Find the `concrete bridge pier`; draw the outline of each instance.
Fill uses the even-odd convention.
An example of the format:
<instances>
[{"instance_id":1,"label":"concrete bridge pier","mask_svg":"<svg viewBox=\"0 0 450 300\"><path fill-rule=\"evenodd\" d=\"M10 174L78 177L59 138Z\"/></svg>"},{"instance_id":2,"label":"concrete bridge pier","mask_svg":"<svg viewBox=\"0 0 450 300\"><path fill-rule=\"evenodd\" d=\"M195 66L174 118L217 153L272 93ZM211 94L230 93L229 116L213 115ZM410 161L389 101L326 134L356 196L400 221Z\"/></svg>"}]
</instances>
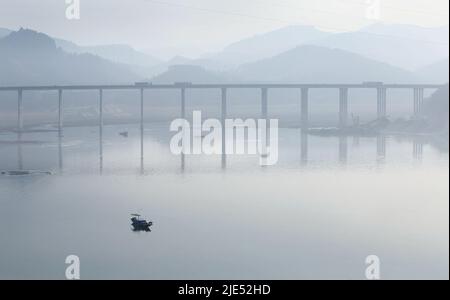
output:
<instances>
[{"instance_id":1,"label":"concrete bridge pier","mask_svg":"<svg viewBox=\"0 0 450 300\"><path fill-rule=\"evenodd\" d=\"M385 118L387 113L386 106L387 90L385 87L381 87L377 89L377 117L378 119Z\"/></svg>"},{"instance_id":2,"label":"concrete bridge pier","mask_svg":"<svg viewBox=\"0 0 450 300\"><path fill-rule=\"evenodd\" d=\"M339 127L342 129L347 127L348 117L348 88L340 88L339 91Z\"/></svg>"},{"instance_id":3,"label":"concrete bridge pier","mask_svg":"<svg viewBox=\"0 0 450 300\"><path fill-rule=\"evenodd\" d=\"M414 116L418 116L422 111L423 102L424 98L424 89L422 88L414 88Z\"/></svg>"},{"instance_id":4,"label":"concrete bridge pier","mask_svg":"<svg viewBox=\"0 0 450 300\"><path fill-rule=\"evenodd\" d=\"M309 89L307 88L301 88L301 126L302 130L308 130L309 126Z\"/></svg>"},{"instance_id":5,"label":"concrete bridge pier","mask_svg":"<svg viewBox=\"0 0 450 300\"><path fill-rule=\"evenodd\" d=\"M63 101L62 99L63 93L62 89L59 89L58 92L58 125L59 137L63 136L62 135L63 122L62 109Z\"/></svg>"},{"instance_id":6,"label":"concrete bridge pier","mask_svg":"<svg viewBox=\"0 0 450 300\"><path fill-rule=\"evenodd\" d=\"M226 132L225 121L227 117L227 89L222 87L221 92L221 121L222 125L221 150L221 165L224 170L226 167Z\"/></svg>"},{"instance_id":7,"label":"concrete bridge pier","mask_svg":"<svg viewBox=\"0 0 450 300\"><path fill-rule=\"evenodd\" d=\"M262 111L261 112L262 118L267 120L268 118L268 89L266 88L262 88L261 91L262 106L261 107Z\"/></svg>"},{"instance_id":8,"label":"concrete bridge pier","mask_svg":"<svg viewBox=\"0 0 450 300\"><path fill-rule=\"evenodd\" d=\"M23 91L22 89L18 89L18 111L17 128L18 132L22 132L23 128L23 115L22 117L23 111Z\"/></svg>"},{"instance_id":9,"label":"concrete bridge pier","mask_svg":"<svg viewBox=\"0 0 450 300\"><path fill-rule=\"evenodd\" d=\"M185 88L181 88L180 93L181 91L181 118L185 118L186 116L186 90Z\"/></svg>"}]
</instances>

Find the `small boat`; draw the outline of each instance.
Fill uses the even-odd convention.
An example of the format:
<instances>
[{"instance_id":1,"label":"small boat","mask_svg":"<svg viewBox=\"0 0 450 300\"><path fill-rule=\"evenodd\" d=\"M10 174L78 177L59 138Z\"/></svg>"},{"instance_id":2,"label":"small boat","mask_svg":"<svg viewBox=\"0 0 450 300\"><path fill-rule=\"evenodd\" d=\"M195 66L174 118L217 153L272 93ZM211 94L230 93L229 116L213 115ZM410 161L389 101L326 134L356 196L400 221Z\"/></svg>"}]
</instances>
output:
<instances>
[{"instance_id":1,"label":"small boat","mask_svg":"<svg viewBox=\"0 0 450 300\"><path fill-rule=\"evenodd\" d=\"M126 138L128 137L128 132L126 131L124 132L120 132L119 135Z\"/></svg>"},{"instance_id":2,"label":"small boat","mask_svg":"<svg viewBox=\"0 0 450 300\"><path fill-rule=\"evenodd\" d=\"M12 171L0 171L0 175L17 176L38 175L51 175L53 174L49 171L45 171L27 170L14 170Z\"/></svg>"},{"instance_id":3,"label":"small boat","mask_svg":"<svg viewBox=\"0 0 450 300\"><path fill-rule=\"evenodd\" d=\"M152 222L147 222L146 220L139 218L142 216L138 214L132 214L131 222L132 222L133 231L144 231L148 232L151 231L150 228L153 224Z\"/></svg>"}]
</instances>

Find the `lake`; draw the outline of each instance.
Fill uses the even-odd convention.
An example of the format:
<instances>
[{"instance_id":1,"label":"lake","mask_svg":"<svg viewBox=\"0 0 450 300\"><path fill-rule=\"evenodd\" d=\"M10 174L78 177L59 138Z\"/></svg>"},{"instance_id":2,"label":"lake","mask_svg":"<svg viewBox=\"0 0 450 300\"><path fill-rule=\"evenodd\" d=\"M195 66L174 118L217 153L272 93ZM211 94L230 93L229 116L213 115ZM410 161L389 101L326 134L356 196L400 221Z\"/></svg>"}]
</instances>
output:
<instances>
[{"instance_id":1,"label":"lake","mask_svg":"<svg viewBox=\"0 0 450 300\"><path fill-rule=\"evenodd\" d=\"M22 143L18 146L16 133L0 132L0 170L30 170L51 171L52 175L0 176L0 279L65 279L65 260L68 255L76 255L81 259L81 279L365 279L366 257L374 254L380 258L382 279L449 279L449 152L407 138L383 137L339 138L302 135L299 129L279 129L279 161L275 166L260 167L257 157L249 155L227 156L225 165L219 155L186 156L183 160L170 152L169 143L172 134L164 124L146 124L143 163L140 158L140 135L138 125L111 125L104 128L101 158L98 127L72 127L64 129L64 136L59 140L57 132L42 130L21 134ZM139 213L154 223L151 232L135 232L131 230L130 217L131 213ZM128 131L128 138L118 135Z\"/></svg>"}]
</instances>

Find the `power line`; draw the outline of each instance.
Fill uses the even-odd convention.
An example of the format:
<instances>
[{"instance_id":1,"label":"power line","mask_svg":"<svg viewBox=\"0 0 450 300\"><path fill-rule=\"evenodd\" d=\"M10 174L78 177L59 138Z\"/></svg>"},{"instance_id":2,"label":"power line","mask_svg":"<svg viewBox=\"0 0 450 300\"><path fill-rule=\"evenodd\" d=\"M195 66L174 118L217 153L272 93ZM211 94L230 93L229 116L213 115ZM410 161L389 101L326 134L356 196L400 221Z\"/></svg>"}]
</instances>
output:
<instances>
[{"instance_id":1,"label":"power line","mask_svg":"<svg viewBox=\"0 0 450 300\"><path fill-rule=\"evenodd\" d=\"M241 17L249 18L253 19L273 22L282 23L289 25L306 25L297 21L266 17L245 14L220 10L206 8L195 6L176 3L163 1L153 0L145 0L146 2L150 2L156 4L176 7L193 10L201 11L211 13ZM405 37L386 34L377 33L364 31L359 30L359 31L354 30L354 29L324 26L319 26L323 29L335 31L346 32L355 32L382 37L399 39L432 44L448 47L448 42L437 41L433 41L420 39L409 38Z\"/></svg>"},{"instance_id":2,"label":"power line","mask_svg":"<svg viewBox=\"0 0 450 300\"><path fill-rule=\"evenodd\" d=\"M349 14L338 13L335 11L329 11L321 9L312 8L304 9L297 6L288 5L284 4L280 4L278 0L277 3L268 3L271 1L261 0L256 1L263 1L271 6L282 7L296 10L301 11L299 10L304 10L313 11L326 14L346 16L346 17L359 18ZM437 17L447 18L450 16L443 14L438 14L429 12L407 9L399 8L398 6L394 6L385 4L385 1L380 1L381 7L392 8L399 12L417 14L432 16ZM368 7L367 2L353 1L346 0L345 5L352 2L357 5L362 9ZM282 3L286 3L293 4L288 1L281 1Z\"/></svg>"},{"instance_id":3,"label":"power line","mask_svg":"<svg viewBox=\"0 0 450 300\"><path fill-rule=\"evenodd\" d=\"M390 8L394 9L399 12L415 14L420 15L425 15L437 17L435 16L449 19L449 14L438 14L434 12L422 11L410 9L400 8L397 6L386 4L386 1L380 1L381 8L382 7ZM358 1L344 0L347 2L352 2L362 6L366 6L368 5L366 1L360 2L362 1Z\"/></svg>"},{"instance_id":4,"label":"power line","mask_svg":"<svg viewBox=\"0 0 450 300\"><path fill-rule=\"evenodd\" d=\"M154 0L144 0L147 2L169 6L173 6L183 8L194 10L202 11L212 13L227 15L242 17L250 18L260 20L271 21L280 23L287 23L289 24L293 22L280 19L274 18L251 15L241 13L231 12L219 10L211 9L200 7L195 6L169 2Z\"/></svg>"}]
</instances>

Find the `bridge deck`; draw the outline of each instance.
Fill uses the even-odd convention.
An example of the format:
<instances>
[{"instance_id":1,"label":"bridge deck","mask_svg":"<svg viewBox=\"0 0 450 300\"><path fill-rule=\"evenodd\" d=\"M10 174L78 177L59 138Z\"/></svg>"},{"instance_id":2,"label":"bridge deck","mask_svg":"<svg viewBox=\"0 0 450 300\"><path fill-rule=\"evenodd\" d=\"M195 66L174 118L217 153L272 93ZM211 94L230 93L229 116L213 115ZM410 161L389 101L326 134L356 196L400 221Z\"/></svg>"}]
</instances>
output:
<instances>
[{"instance_id":1,"label":"bridge deck","mask_svg":"<svg viewBox=\"0 0 450 300\"><path fill-rule=\"evenodd\" d=\"M43 86L12 86L0 87L0 91L14 91L21 90L28 91L74 90L129 90L152 89L179 89L183 88L188 89L221 89L226 88L235 89L258 88L268 88L272 89L283 88L309 88L313 89L320 88L327 89L350 88L372 89L376 88L399 89L412 89L416 88L427 89L436 89L446 86L443 84L361 84L307 84L285 83L234 83L202 84L192 84L177 83L173 84L160 84L138 85L134 84L114 85L65 85Z\"/></svg>"}]
</instances>

